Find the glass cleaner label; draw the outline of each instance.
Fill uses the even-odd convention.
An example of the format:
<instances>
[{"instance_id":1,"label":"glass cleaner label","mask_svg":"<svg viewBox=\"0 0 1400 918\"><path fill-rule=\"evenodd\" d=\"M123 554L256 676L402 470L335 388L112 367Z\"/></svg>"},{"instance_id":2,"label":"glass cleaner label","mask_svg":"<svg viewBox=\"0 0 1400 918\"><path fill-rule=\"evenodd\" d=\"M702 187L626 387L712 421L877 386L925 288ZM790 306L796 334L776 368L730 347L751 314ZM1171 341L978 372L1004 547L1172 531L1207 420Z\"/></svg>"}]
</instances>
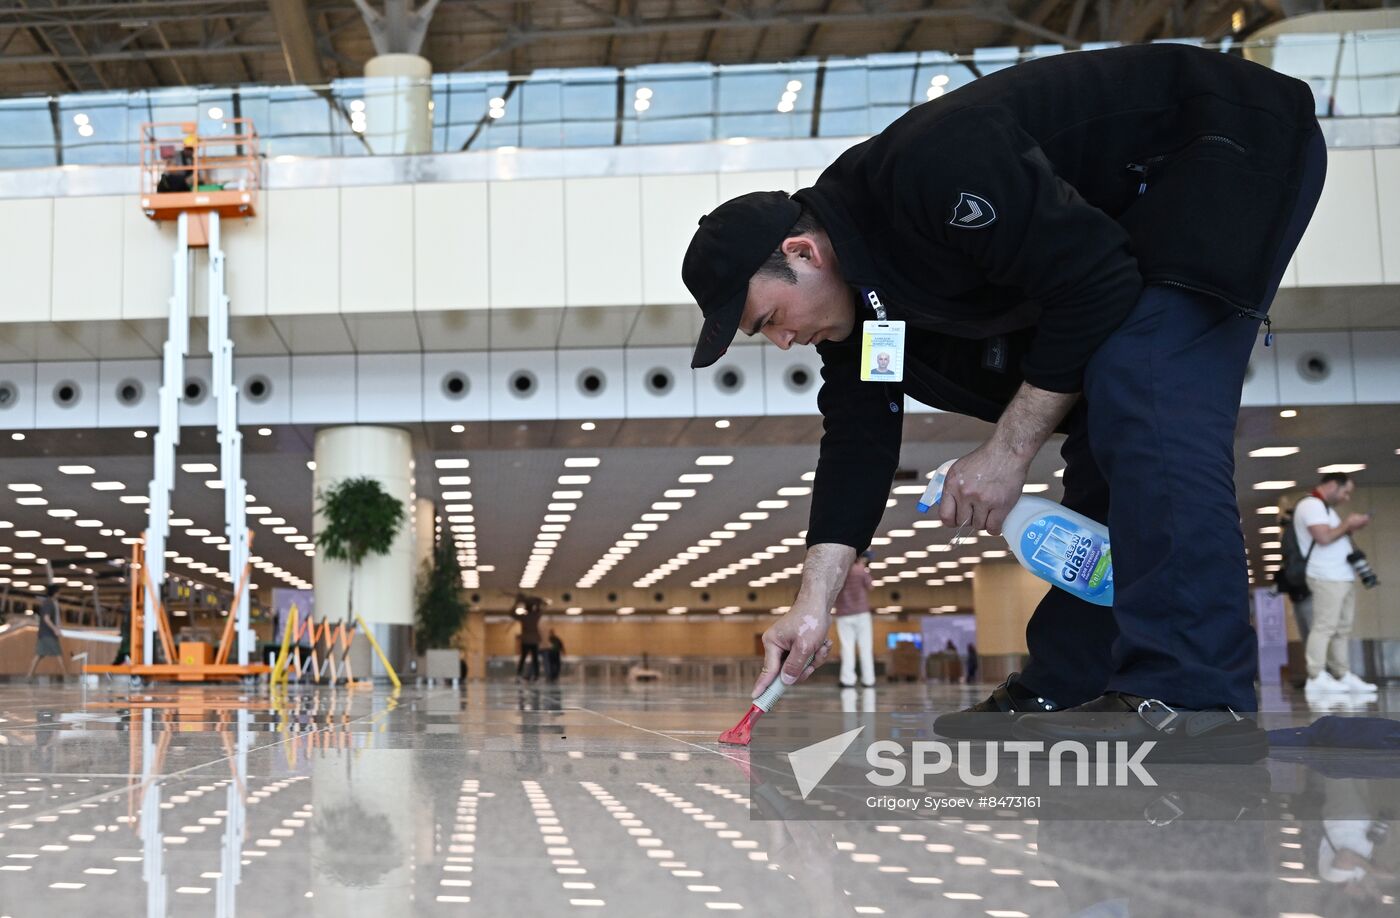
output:
<instances>
[{"instance_id":1,"label":"glass cleaner label","mask_svg":"<svg viewBox=\"0 0 1400 918\"><path fill-rule=\"evenodd\" d=\"M1087 598L1100 598L1113 587L1110 545L1097 535L1058 515L1050 514L1033 520L1021 534L1021 550L1034 574L1062 588Z\"/></svg>"}]
</instances>

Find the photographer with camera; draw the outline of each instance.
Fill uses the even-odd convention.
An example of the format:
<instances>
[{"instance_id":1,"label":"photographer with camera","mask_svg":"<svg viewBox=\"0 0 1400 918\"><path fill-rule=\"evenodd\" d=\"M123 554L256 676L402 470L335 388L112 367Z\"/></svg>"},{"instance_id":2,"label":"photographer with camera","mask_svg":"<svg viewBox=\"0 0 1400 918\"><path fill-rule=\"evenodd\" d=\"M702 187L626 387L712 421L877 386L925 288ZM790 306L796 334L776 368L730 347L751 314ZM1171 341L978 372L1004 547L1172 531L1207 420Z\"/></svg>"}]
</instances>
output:
<instances>
[{"instance_id":1,"label":"photographer with camera","mask_svg":"<svg viewBox=\"0 0 1400 918\"><path fill-rule=\"evenodd\" d=\"M1355 484L1347 473L1326 473L1309 496L1300 500L1295 509L1293 523L1299 547L1306 559L1306 583L1313 599L1313 623L1306 642L1308 677L1304 692L1310 697L1338 693L1376 693L1378 688L1350 672L1348 645L1355 613L1355 580L1358 573L1368 589L1376 584L1377 579L1362 553L1355 548L1349 535L1370 523L1370 515L1350 513L1343 521L1335 508L1350 501Z\"/></svg>"}]
</instances>

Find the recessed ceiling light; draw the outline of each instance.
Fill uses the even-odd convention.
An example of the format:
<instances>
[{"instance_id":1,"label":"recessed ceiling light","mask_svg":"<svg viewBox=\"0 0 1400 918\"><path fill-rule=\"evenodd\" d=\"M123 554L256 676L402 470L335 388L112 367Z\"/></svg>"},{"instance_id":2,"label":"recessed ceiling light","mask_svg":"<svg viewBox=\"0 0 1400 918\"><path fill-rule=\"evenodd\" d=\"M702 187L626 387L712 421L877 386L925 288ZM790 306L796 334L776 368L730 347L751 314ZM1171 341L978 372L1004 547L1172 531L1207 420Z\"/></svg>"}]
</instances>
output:
<instances>
[{"instance_id":1,"label":"recessed ceiling light","mask_svg":"<svg viewBox=\"0 0 1400 918\"><path fill-rule=\"evenodd\" d=\"M565 459L565 468L594 468L600 466L600 459L595 457L570 457Z\"/></svg>"},{"instance_id":2,"label":"recessed ceiling light","mask_svg":"<svg viewBox=\"0 0 1400 918\"><path fill-rule=\"evenodd\" d=\"M455 424L451 426L450 431L453 433L463 433L465 430L465 425L461 424Z\"/></svg>"},{"instance_id":3,"label":"recessed ceiling light","mask_svg":"<svg viewBox=\"0 0 1400 918\"><path fill-rule=\"evenodd\" d=\"M694 463L698 466L727 466L733 463L733 456L717 455L699 456Z\"/></svg>"},{"instance_id":4,"label":"recessed ceiling light","mask_svg":"<svg viewBox=\"0 0 1400 918\"><path fill-rule=\"evenodd\" d=\"M901 495L922 494L925 490L925 486L917 485L901 485L893 488L892 493Z\"/></svg>"},{"instance_id":5,"label":"recessed ceiling light","mask_svg":"<svg viewBox=\"0 0 1400 918\"><path fill-rule=\"evenodd\" d=\"M144 495L123 495L119 498L122 503L133 504L145 504L149 503L149 498Z\"/></svg>"},{"instance_id":6,"label":"recessed ceiling light","mask_svg":"<svg viewBox=\"0 0 1400 918\"><path fill-rule=\"evenodd\" d=\"M770 510L783 509L789 506L789 502L785 500L780 500L770 499L768 500L762 500L757 503L757 508L765 510Z\"/></svg>"},{"instance_id":7,"label":"recessed ceiling light","mask_svg":"<svg viewBox=\"0 0 1400 918\"><path fill-rule=\"evenodd\" d=\"M1284 457L1294 455L1300 452L1300 448L1296 446L1280 446L1276 447L1264 447L1255 449L1249 451L1248 456L1255 458L1273 458Z\"/></svg>"},{"instance_id":8,"label":"recessed ceiling light","mask_svg":"<svg viewBox=\"0 0 1400 918\"><path fill-rule=\"evenodd\" d=\"M1023 493L1039 493L1048 491L1050 485L1042 483L1025 483L1022 489Z\"/></svg>"},{"instance_id":9,"label":"recessed ceiling light","mask_svg":"<svg viewBox=\"0 0 1400 918\"><path fill-rule=\"evenodd\" d=\"M1252 487L1256 490L1285 490L1296 486L1298 482L1291 480L1269 480L1255 483Z\"/></svg>"},{"instance_id":10,"label":"recessed ceiling light","mask_svg":"<svg viewBox=\"0 0 1400 918\"><path fill-rule=\"evenodd\" d=\"M787 497L804 496L811 493L811 488L804 486L791 486L780 488L777 492L779 496Z\"/></svg>"},{"instance_id":11,"label":"recessed ceiling light","mask_svg":"<svg viewBox=\"0 0 1400 918\"><path fill-rule=\"evenodd\" d=\"M1319 474L1328 474L1335 473L1350 474L1363 471L1367 468L1366 463L1337 463L1320 467L1317 470Z\"/></svg>"},{"instance_id":12,"label":"recessed ceiling light","mask_svg":"<svg viewBox=\"0 0 1400 918\"><path fill-rule=\"evenodd\" d=\"M68 475L88 475L95 474L95 469L88 465L59 465L58 470L62 473Z\"/></svg>"},{"instance_id":13,"label":"recessed ceiling light","mask_svg":"<svg viewBox=\"0 0 1400 918\"><path fill-rule=\"evenodd\" d=\"M466 469L470 467L470 460L464 458L460 459L439 459L435 460L435 467L438 469Z\"/></svg>"},{"instance_id":14,"label":"recessed ceiling light","mask_svg":"<svg viewBox=\"0 0 1400 918\"><path fill-rule=\"evenodd\" d=\"M472 500L472 491L445 491L442 495L442 499L446 501L468 501Z\"/></svg>"},{"instance_id":15,"label":"recessed ceiling light","mask_svg":"<svg viewBox=\"0 0 1400 918\"><path fill-rule=\"evenodd\" d=\"M588 484L591 480L591 476L587 475L562 475L557 478L557 483L561 485L583 485Z\"/></svg>"},{"instance_id":16,"label":"recessed ceiling light","mask_svg":"<svg viewBox=\"0 0 1400 918\"><path fill-rule=\"evenodd\" d=\"M204 481L205 486L211 489L219 489L221 490L225 488L224 482L220 479L209 479Z\"/></svg>"},{"instance_id":17,"label":"recessed ceiling light","mask_svg":"<svg viewBox=\"0 0 1400 918\"><path fill-rule=\"evenodd\" d=\"M15 432L11 434L12 440L17 441L23 441L27 436L23 433L19 432Z\"/></svg>"},{"instance_id":18,"label":"recessed ceiling light","mask_svg":"<svg viewBox=\"0 0 1400 918\"><path fill-rule=\"evenodd\" d=\"M1255 513L1263 515L1278 515L1281 509L1277 506L1264 506L1257 509Z\"/></svg>"},{"instance_id":19,"label":"recessed ceiling light","mask_svg":"<svg viewBox=\"0 0 1400 918\"><path fill-rule=\"evenodd\" d=\"M133 431L133 436L138 439L146 439L149 435L147 431L138 429L138 430Z\"/></svg>"},{"instance_id":20,"label":"recessed ceiling light","mask_svg":"<svg viewBox=\"0 0 1400 918\"><path fill-rule=\"evenodd\" d=\"M1279 412L1279 416L1282 418L1293 418L1298 415L1298 411L1294 409L1284 409Z\"/></svg>"},{"instance_id":21,"label":"recessed ceiling light","mask_svg":"<svg viewBox=\"0 0 1400 918\"><path fill-rule=\"evenodd\" d=\"M185 472L192 473L218 473L218 468L215 464L209 463L184 463L181 467Z\"/></svg>"},{"instance_id":22,"label":"recessed ceiling light","mask_svg":"<svg viewBox=\"0 0 1400 918\"><path fill-rule=\"evenodd\" d=\"M727 429L730 425L730 421L725 419L720 419L715 421L715 425L714 426L718 429Z\"/></svg>"},{"instance_id":23,"label":"recessed ceiling light","mask_svg":"<svg viewBox=\"0 0 1400 918\"><path fill-rule=\"evenodd\" d=\"M40 485L29 483L12 483L7 486L9 490L16 492L29 493L43 491Z\"/></svg>"},{"instance_id":24,"label":"recessed ceiling light","mask_svg":"<svg viewBox=\"0 0 1400 918\"><path fill-rule=\"evenodd\" d=\"M263 427L257 430L258 435L265 437L270 436L272 432L271 428Z\"/></svg>"},{"instance_id":25,"label":"recessed ceiling light","mask_svg":"<svg viewBox=\"0 0 1400 918\"><path fill-rule=\"evenodd\" d=\"M441 486L465 486L471 484L471 476L467 475L451 475L447 476L440 476L438 481Z\"/></svg>"},{"instance_id":26,"label":"recessed ceiling light","mask_svg":"<svg viewBox=\"0 0 1400 918\"><path fill-rule=\"evenodd\" d=\"M701 484L713 481L713 474L709 473L686 473L679 476L678 483L685 484Z\"/></svg>"},{"instance_id":27,"label":"recessed ceiling light","mask_svg":"<svg viewBox=\"0 0 1400 918\"><path fill-rule=\"evenodd\" d=\"M99 481L91 483L92 488L101 491L107 491L124 490L126 486L122 482L116 481Z\"/></svg>"},{"instance_id":28,"label":"recessed ceiling light","mask_svg":"<svg viewBox=\"0 0 1400 918\"><path fill-rule=\"evenodd\" d=\"M47 505L48 501L46 499L39 497L22 497L16 499L16 502L22 505L31 506L38 506Z\"/></svg>"},{"instance_id":29,"label":"recessed ceiling light","mask_svg":"<svg viewBox=\"0 0 1400 918\"><path fill-rule=\"evenodd\" d=\"M305 463L308 470L315 471L317 467L317 463L313 460L309 460Z\"/></svg>"}]
</instances>

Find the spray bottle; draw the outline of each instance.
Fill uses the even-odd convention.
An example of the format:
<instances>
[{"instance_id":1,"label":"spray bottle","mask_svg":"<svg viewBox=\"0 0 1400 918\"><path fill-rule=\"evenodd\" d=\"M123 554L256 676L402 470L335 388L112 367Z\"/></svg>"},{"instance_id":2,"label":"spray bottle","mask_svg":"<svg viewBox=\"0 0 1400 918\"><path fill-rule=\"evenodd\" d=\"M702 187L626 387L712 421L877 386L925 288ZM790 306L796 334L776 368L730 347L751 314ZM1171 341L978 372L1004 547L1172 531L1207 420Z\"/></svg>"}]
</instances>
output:
<instances>
[{"instance_id":1,"label":"spray bottle","mask_svg":"<svg viewBox=\"0 0 1400 918\"><path fill-rule=\"evenodd\" d=\"M1112 606L1114 593L1109 532L1104 525L1048 499L1023 495L1010 510L1003 524L1003 535L1017 560L1034 575L1089 602L1103 606ZM948 460L936 470L918 503L918 509L922 514L940 502L947 471L956 460Z\"/></svg>"}]
</instances>

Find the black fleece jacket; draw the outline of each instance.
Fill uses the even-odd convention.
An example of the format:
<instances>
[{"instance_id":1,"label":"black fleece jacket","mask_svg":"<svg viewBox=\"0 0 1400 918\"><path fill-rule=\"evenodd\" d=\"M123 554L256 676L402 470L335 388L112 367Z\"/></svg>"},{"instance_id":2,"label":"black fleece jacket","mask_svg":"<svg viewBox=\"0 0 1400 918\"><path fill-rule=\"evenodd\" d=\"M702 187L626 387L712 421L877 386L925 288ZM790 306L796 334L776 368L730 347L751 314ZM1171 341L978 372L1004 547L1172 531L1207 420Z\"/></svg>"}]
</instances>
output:
<instances>
[{"instance_id":1,"label":"black fleece jacket","mask_svg":"<svg viewBox=\"0 0 1400 918\"><path fill-rule=\"evenodd\" d=\"M1000 71L908 112L876 136L848 150L796 199L813 212L829 235L848 284L877 291L891 318L907 322L905 382L895 384L859 382L859 322L874 315L858 296L857 329L846 341L819 344L824 383L818 399L825 422L807 541L865 548L878 525L899 454L904 394L937 408L995 421L1023 380L1046 390L1079 392L1085 366L1100 344L1123 322L1147 283L1179 284L1220 299L1222 309L1260 307L1277 247L1297 199L1305 144L1318 129L1311 91L1299 81L1229 55L1174 44L1063 54Z\"/></svg>"}]
</instances>

